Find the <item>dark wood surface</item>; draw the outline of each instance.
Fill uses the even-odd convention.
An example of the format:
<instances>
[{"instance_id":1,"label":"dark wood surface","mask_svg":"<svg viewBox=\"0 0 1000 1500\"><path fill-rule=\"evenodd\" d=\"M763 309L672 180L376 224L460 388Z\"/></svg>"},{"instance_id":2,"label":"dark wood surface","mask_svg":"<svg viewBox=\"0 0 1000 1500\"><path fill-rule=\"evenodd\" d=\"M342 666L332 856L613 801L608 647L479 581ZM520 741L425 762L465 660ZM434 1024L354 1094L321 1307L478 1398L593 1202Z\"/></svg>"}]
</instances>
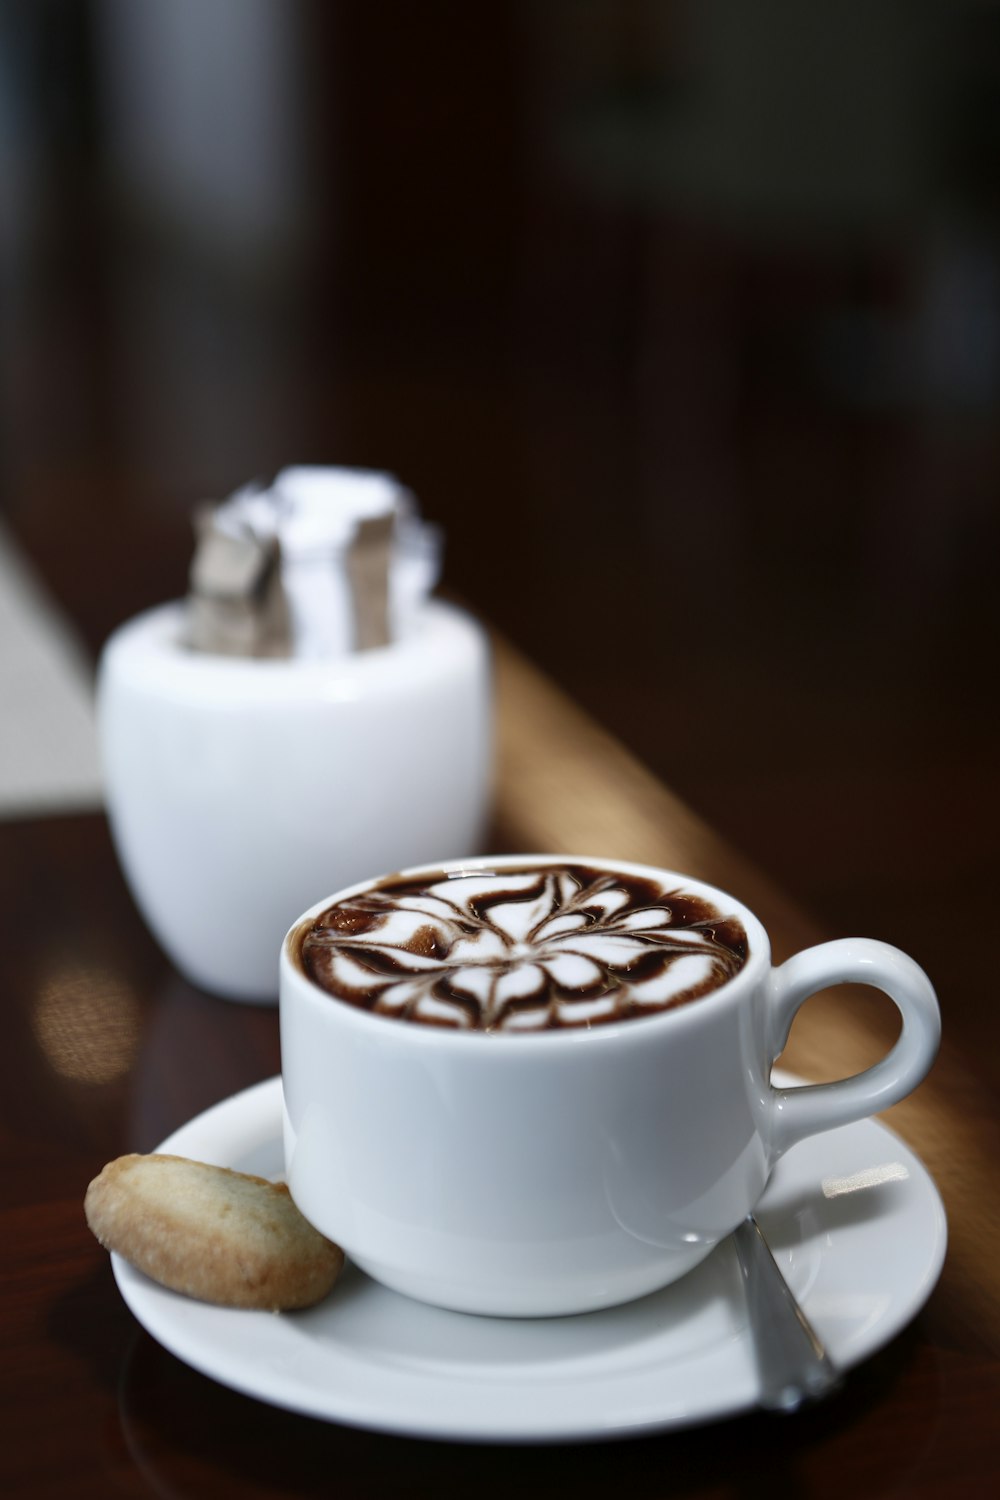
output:
<instances>
[{"instance_id":1,"label":"dark wood surface","mask_svg":"<svg viewBox=\"0 0 1000 1500\"><path fill-rule=\"evenodd\" d=\"M105 1160L126 1150L147 1150L199 1110L279 1069L276 1011L228 1003L195 991L159 952L130 902L101 816L10 822L0 827L0 901L9 920L2 957L9 1037L0 1059L4 1154L2 1322L7 1350L0 1377L6 1434L0 1463L5 1495L170 1496L559 1492L596 1496L621 1483L640 1496L736 1496L779 1484L809 1497L841 1494L846 1485L865 1495L987 1495L996 1461L995 1412L1000 1386L1000 1281L996 1262L995 1112L966 1067L961 1037L952 1033L929 1082L891 1120L923 1155L940 1183L951 1220L952 1247L941 1283L908 1330L849 1375L844 1391L820 1408L785 1419L753 1414L700 1429L627 1442L536 1448L459 1446L371 1434L283 1413L226 1390L177 1361L138 1327L117 1294L107 1258L85 1228L81 1202L86 1183ZM676 864L735 888L765 917L783 954L816 934L796 907L531 666L499 642L500 762L496 846L579 847ZM863 1065L886 1043L880 1006L833 994L797 1026L787 1059L806 1076L831 1076Z\"/></svg>"},{"instance_id":2,"label":"dark wood surface","mask_svg":"<svg viewBox=\"0 0 1000 1500\"><path fill-rule=\"evenodd\" d=\"M0 7L1 92L12 114L0 227L0 478L3 518L91 653L132 612L184 591L193 505L295 460L368 464L397 471L448 534L446 581L548 675L501 651L501 765L496 842L674 862L728 886L760 911L783 953L818 935L870 934L900 944L928 969L941 995L945 1044L929 1082L892 1119L937 1177L950 1218L949 1261L926 1310L827 1406L784 1422L755 1415L698 1431L584 1449L470 1449L375 1436L298 1419L229 1393L168 1356L135 1325L81 1216L85 1183L109 1156L148 1148L203 1107L278 1069L276 1016L199 995L174 973L132 907L100 815L0 822L0 986L8 1033L0 1053L3 1189L0 1195L0 1492L23 1496L630 1492L667 1497L992 1495L1000 1382L999 1160L1000 1028L992 945L1000 905L996 573L1000 460L1000 241L995 226L998 22L989 7L945 7L936 28L891 21L853 42L824 0L793 38L772 7L744 48L755 108L769 105L773 162L726 144L725 84L694 6L622 4L473 7L281 0L255 9L289 27L295 125L282 218L271 237L226 224L199 173L167 183L127 169L139 133L116 110L103 6L50 0ZM865 1062L885 1041L887 1015L847 992L809 1002L796 1029L791 1061L816 1078ZM697 120L737 169L735 188L713 171L694 195L669 174L672 132ZM227 67L226 37L193 18L188 41ZM256 140L252 110L219 136Z\"/></svg>"},{"instance_id":3,"label":"dark wood surface","mask_svg":"<svg viewBox=\"0 0 1000 1500\"><path fill-rule=\"evenodd\" d=\"M147 1150L200 1109L279 1069L275 1011L229 1004L193 990L159 953L130 903L100 816L9 823L0 828L0 896L9 924L2 960L9 1035L1 1060L5 1159L3 1317L7 1350L3 1371L5 1494L239 1495L374 1494L567 1489L594 1496L621 1482L638 1494L710 1496L747 1493L749 1474L819 1497L853 1485L863 1494L986 1495L995 1457L995 1401L1000 1390L994 1184L995 1132L991 1101L977 1090L953 1035L929 1083L893 1119L937 1173L951 1217L953 1245L942 1283L911 1328L849 1376L845 1391L820 1410L785 1419L753 1415L689 1433L583 1448L468 1448L368 1434L281 1413L227 1391L179 1363L137 1327L118 1296L106 1257L85 1228L80 1200L86 1183L103 1161L125 1150ZM781 952L809 939L813 930L789 902L535 671L502 647L498 660L502 723L497 842L514 846L581 847L678 864L736 888L766 917ZM805 1026L791 1061L813 1077L857 1066L884 1040L871 1014L827 996L826 1010Z\"/></svg>"}]
</instances>

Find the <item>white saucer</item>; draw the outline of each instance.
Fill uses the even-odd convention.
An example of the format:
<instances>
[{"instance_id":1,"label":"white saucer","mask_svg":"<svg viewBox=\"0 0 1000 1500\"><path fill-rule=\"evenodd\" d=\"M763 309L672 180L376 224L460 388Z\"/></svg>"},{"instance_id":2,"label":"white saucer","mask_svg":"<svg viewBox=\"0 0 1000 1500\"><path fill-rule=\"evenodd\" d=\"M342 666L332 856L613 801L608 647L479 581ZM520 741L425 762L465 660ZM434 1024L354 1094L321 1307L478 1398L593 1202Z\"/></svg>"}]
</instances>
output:
<instances>
[{"instance_id":1,"label":"white saucer","mask_svg":"<svg viewBox=\"0 0 1000 1500\"><path fill-rule=\"evenodd\" d=\"M728 1241L680 1282L640 1301L594 1314L549 1320L494 1320L434 1309L387 1291L349 1265L331 1296L313 1310L281 1315L217 1308L171 1293L113 1255L117 1284L134 1315L153 1337L183 1361L223 1384L274 1405L320 1418L402 1434L476 1441L551 1441L610 1437L681 1426L739 1412L757 1403L758 1383L735 1255ZM840 1368L851 1367L890 1340L921 1308L940 1274L946 1246L946 1220L937 1190L919 1159L888 1129L869 1120L802 1142L778 1163L757 1213L782 1271ZM220 1103L172 1134L159 1149L274 1178L282 1174L280 1079L273 1078Z\"/></svg>"}]
</instances>

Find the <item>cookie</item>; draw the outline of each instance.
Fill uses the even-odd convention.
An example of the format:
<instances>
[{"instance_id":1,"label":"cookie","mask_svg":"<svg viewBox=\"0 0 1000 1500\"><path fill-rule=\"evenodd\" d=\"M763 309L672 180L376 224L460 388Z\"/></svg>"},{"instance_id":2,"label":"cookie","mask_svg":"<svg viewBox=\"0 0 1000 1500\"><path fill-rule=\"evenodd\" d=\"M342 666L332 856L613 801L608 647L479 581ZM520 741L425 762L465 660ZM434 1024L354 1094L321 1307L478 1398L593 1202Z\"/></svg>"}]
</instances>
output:
<instances>
[{"instance_id":1,"label":"cookie","mask_svg":"<svg viewBox=\"0 0 1000 1500\"><path fill-rule=\"evenodd\" d=\"M307 1307L328 1295L343 1265L343 1252L311 1226L294 1205L286 1185L175 1156L131 1154L110 1162L89 1186L85 1200L86 1221L100 1243L164 1286L200 1300L232 1307L277 1310Z\"/></svg>"}]
</instances>

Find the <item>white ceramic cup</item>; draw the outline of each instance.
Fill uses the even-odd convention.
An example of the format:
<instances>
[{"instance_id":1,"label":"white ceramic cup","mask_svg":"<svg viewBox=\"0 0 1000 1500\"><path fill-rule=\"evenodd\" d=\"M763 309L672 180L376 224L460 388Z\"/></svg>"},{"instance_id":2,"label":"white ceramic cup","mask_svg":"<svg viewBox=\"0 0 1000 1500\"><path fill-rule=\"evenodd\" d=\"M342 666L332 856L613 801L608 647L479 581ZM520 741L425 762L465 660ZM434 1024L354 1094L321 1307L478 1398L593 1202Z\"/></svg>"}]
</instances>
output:
<instances>
[{"instance_id":1,"label":"white ceramic cup","mask_svg":"<svg viewBox=\"0 0 1000 1500\"><path fill-rule=\"evenodd\" d=\"M900 950L869 939L848 939L815 946L772 969L768 937L757 918L732 897L682 875L602 859L564 861L653 879L705 898L742 921L750 943L746 965L720 988L673 1010L585 1029L528 1033L455 1031L370 1013L333 997L306 976L300 953L304 932L330 904L371 888L368 882L317 903L288 933L281 954L281 1032L286 1172L293 1197L304 1214L372 1277L416 1299L463 1311L492 1315L539 1316L585 1312L631 1300L668 1284L698 1263L757 1204L775 1161L800 1139L886 1109L920 1083L936 1053L941 1025L934 991L922 970ZM787 1089L773 1087L769 1077L797 1011L808 995L841 981L871 985L890 996L902 1015L902 1034L887 1056L859 1076L828 1084ZM558 856L463 861L462 870L506 871L564 863Z\"/></svg>"},{"instance_id":2,"label":"white ceramic cup","mask_svg":"<svg viewBox=\"0 0 1000 1500\"><path fill-rule=\"evenodd\" d=\"M328 661L241 659L195 652L183 644L184 607L180 602L149 611L120 628L104 647L98 673L98 721L107 808L116 849L136 901L152 931L181 972L198 986L231 999L277 1003L279 948L288 925L317 892L447 852L450 859L482 848L491 773L490 673L486 635L475 619L435 600L424 607L411 634L397 644Z\"/></svg>"}]
</instances>

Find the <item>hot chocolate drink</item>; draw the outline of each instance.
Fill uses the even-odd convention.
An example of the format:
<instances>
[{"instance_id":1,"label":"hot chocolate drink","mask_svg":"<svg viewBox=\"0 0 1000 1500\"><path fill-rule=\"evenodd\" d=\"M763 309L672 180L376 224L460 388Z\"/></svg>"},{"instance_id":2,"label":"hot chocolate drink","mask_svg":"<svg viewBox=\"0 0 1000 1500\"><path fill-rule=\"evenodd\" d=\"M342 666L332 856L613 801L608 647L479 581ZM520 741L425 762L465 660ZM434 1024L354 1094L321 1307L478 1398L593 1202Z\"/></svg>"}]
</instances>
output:
<instances>
[{"instance_id":1,"label":"hot chocolate drink","mask_svg":"<svg viewBox=\"0 0 1000 1500\"><path fill-rule=\"evenodd\" d=\"M595 1026L641 1018L689 1003L726 984L745 964L748 940L741 921L701 896L640 876L573 862L554 862L515 869L444 870L418 879L390 878L332 905L298 932L298 953L305 973L332 996L378 1015L434 1027L515 1034Z\"/></svg>"}]
</instances>

